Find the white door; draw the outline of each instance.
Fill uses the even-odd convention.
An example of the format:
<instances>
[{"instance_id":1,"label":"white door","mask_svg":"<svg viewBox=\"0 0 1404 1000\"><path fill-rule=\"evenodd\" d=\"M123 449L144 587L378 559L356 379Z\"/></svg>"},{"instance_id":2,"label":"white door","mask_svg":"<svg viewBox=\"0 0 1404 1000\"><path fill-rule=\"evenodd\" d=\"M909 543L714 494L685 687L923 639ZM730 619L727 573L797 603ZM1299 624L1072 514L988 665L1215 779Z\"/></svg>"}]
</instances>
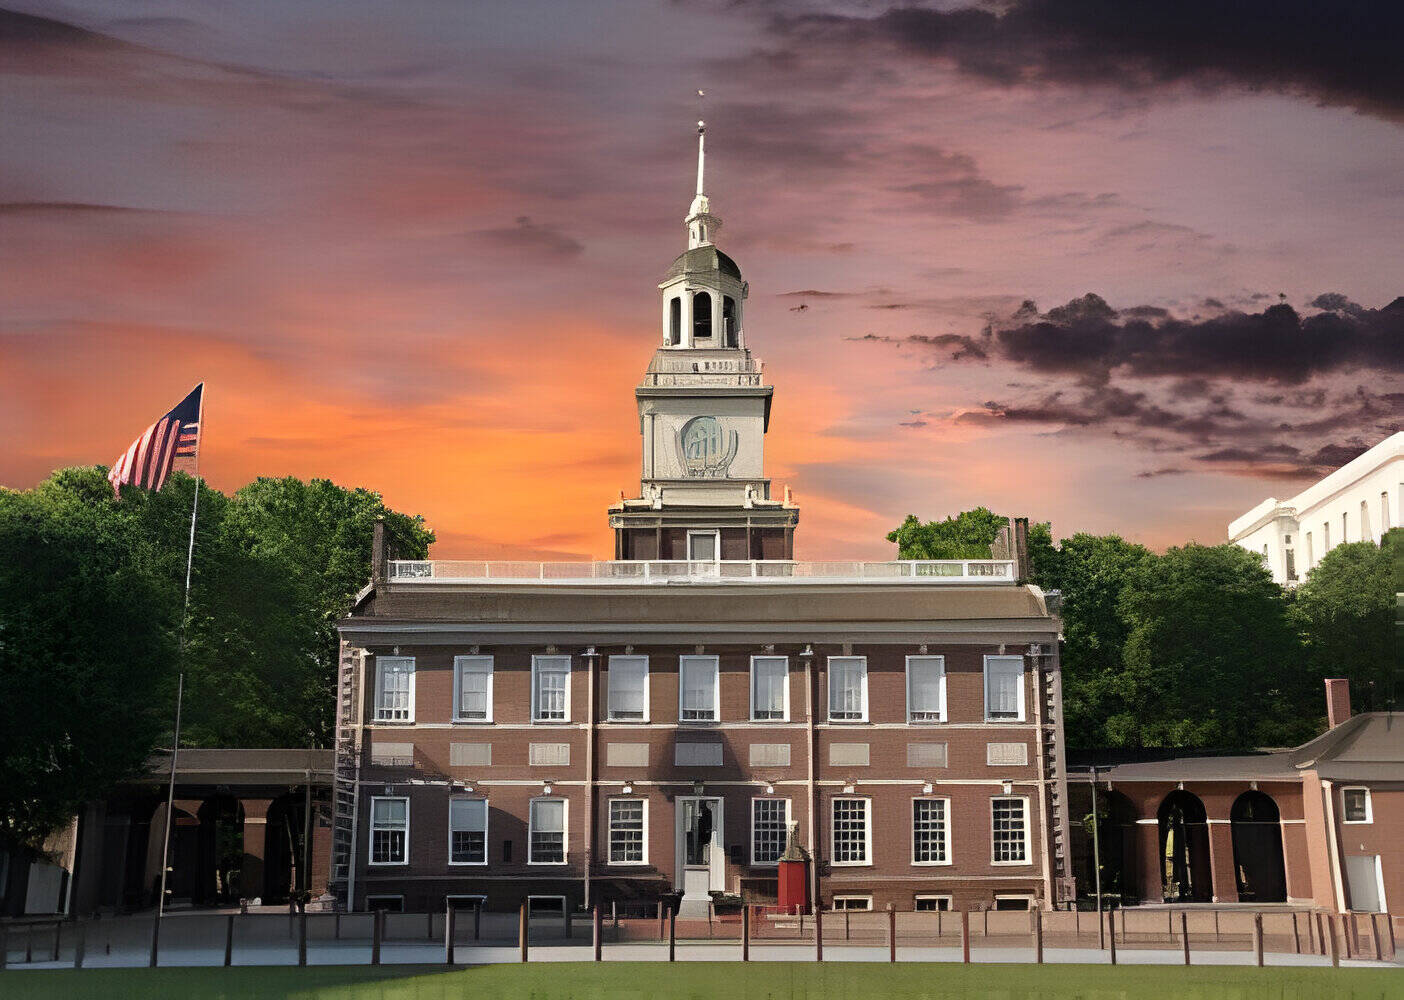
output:
<instances>
[{"instance_id":1,"label":"white door","mask_svg":"<svg viewBox=\"0 0 1404 1000\"><path fill-rule=\"evenodd\" d=\"M1380 860L1378 855L1345 856L1345 867L1349 898L1349 908L1354 911L1363 912L1382 912Z\"/></svg>"},{"instance_id":2,"label":"white door","mask_svg":"<svg viewBox=\"0 0 1404 1000\"><path fill-rule=\"evenodd\" d=\"M720 891L724 888L725 860L723 837L723 799L708 797L680 797L677 801L677 887L685 890L704 881L710 890Z\"/></svg>"}]
</instances>

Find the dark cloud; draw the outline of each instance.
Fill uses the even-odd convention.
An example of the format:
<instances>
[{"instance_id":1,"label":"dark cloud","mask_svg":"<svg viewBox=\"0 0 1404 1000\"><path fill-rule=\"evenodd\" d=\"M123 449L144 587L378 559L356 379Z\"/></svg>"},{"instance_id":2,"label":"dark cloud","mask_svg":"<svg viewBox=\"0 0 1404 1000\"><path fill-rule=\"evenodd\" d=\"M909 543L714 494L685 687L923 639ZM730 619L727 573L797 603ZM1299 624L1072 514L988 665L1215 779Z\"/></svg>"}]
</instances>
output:
<instances>
[{"instance_id":1,"label":"dark cloud","mask_svg":"<svg viewBox=\"0 0 1404 1000\"><path fill-rule=\"evenodd\" d=\"M90 215L124 215L153 213L160 213L161 210L142 209L108 204L73 202L0 202L0 216L22 217L27 216Z\"/></svg>"},{"instance_id":2,"label":"dark cloud","mask_svg":"<svg viewBox=\"0 0 1404 1000\"><path fill-rule=\"evenodd\" d=\"M583 252L585 245L562 232L555 226L534 223L528 216L518 216L514 225L478 230L473 234L476 238L503 250L539 258L558 259L572 259Z\"/></svg>"},{"instance_id":3,"label":"dark cloud","mask_svg":"<svg viewBox=\"0 0 1404 1000\"><path fill-rule=\"evenodd\" d=\"M1399 39L1404 37L1404 4L1389 0L1324 3L1314 0L1179 0L1175 3L1119 0L1008 0L1000 4L940 11L900 5L873 16L834 14L782 14L771 17L772 28L791 42L789 48L826 41L845 46L866 42L894 46L908 53L945 62L981 80L1005 86L1099 86L1134 94L1161 92L1178 85L1206 92L1232 87L1305 96L1321 103L1346 106L1394 119L1404 114L1404 62L1399 55Z\"/></svg>"}]
</instances>

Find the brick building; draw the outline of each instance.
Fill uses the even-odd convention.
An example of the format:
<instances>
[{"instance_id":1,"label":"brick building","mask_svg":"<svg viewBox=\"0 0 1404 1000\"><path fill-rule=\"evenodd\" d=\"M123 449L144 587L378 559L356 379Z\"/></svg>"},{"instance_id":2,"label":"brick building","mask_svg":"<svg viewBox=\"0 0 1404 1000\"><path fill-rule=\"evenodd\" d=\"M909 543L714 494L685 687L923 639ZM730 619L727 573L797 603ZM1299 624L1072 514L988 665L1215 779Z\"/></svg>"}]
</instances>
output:
<instances>
[{"instance_id":1,"label":"brick building","mask_svg":"<svg viewBox=\"0 0 1404 1000\"><path fill-rule=\"evenodd\" d=\"M700 127L698 191L687 219L689 245L661 282L662 337L636 394L643 450L640 494L609 509L616 560L592 563L501 563L393 560L378 539L372 580L343 622L332 886L347 907L437 908L454 898L502 909L534 896L548 907L681 895L682 912L700 912L719 894L766 902L775 894L776 862L790 832L810 855L810 898L838 907L1027 907L1069 898L1057 621L1038 588L1022 583L1018 559L957 562L805 563L792 560L798 510L788 497L773 499L762 461L772 393L748 347L742 309L748 290L737 264L711 243L719 224L704 193Z\"/></svg>"}]
</instances>

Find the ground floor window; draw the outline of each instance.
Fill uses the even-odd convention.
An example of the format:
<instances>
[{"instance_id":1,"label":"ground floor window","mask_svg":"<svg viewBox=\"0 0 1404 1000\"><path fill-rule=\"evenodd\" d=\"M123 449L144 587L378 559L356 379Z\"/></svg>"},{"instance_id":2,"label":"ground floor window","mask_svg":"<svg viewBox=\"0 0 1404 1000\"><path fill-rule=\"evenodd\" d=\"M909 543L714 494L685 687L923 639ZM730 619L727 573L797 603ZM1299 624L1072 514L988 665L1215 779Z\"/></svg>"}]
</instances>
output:
<instances>
[{"instance_id":1,"label":"ground floor window","mask_svg":"<svg viewBox=\"0 0 1404 1000\"><path fill-rule=\"evenodd\" d=\"M367 895L366 900L366 909L371 912L382 911L399 913L404 911L404 900L402 895Z\"/></svg>"},{"instance_id":2,"label":"ground floor window","mask_svg":"<svg viewBox=\"0 0 1404 1000\"><path fill-rule=\"evenodd\" d=\"M854 911L872 911L872 895L836 895L833 899L833 909L837 911L847 910Z\"/></svg>"},{"instance_id":3,"label":"ground floor window","mask_svg":"<svg viewBox=\"0 0 1404 1000\"><path fill-rule=\"evenodd\" d=\"M528 914L533 917L555 915L559 916L564 914L567 899L563 896L549 895L533 895L528 897Z\"/></svg>"},{"instance_id":4,"label":"ground floor window","mask_svg":"<svg viewBox=\"0 0 1404 1000\"><path fill-rule=\"evenodd\" d=\"M565 832L565 799L535 799L530 803L529 826L529 852L528 863L533 864L562 864L566 861Z\"/></svg>"},{"instance_id":5,"label":"ground floor window","mask_svg":"<svg viewBox=\"0 0 1404 1000\"><path fill-rule=\"evenodd\" d=\"M609 801L609 864L645 864L646 802L640 799L614 799Z\"/></svg>"},{"instance_id":6,"label":"ground floor window","mask_svg":"<svg viewBox=\"0 0 1404 1000\"><path fill-rule=\"evenodd\" d=\"M1019 864L1028 862L1028 800L1021 797L1003 797L992 799L992 861L996 864Z\"/></svg>"},{"instance_id":7,"label":"ground floor window","mask_svg":"<svg viewBox=\"0 0 1404 1000\"><path fill-rule=\"evenodd\" d=\"M949 799L913 799L913 864L948 864L948 829Z\"/></svg>"},{"instance_id":8,"label":"ground floor window","mask_svg":"<svg viewBox=\"0 0 1404 1000\"><path fill-rule=\"evenodd\" d=\"M788 837L789 799L757 798L752 800L752 865L768 865L777 863L784 851Z\"/></svg>"},{"instance_id":9,"label":"ground floor window","mask_svg":"<svg viewBox=\"0 0 1404 1000\"><path fill-rule=\"evenodd\" d=\"M998 911L1026 911L1032 908L1033 898L1027 895L996 894L993 908Z\"/></svg>"},{"instance_id":10,"label":"ground floor window","mask_svg":"<svg viewBox=\"0 0 1404 1000\"><path fill-rule=\"evenodd\" d=\"M450 864L487 864L486 834L487 824L487 801L483 799L453 798L449 802Z\"/></svg>"},{"instance_id":11,"label":"ground floor window","mask_svg":"<svg viewBox=\"0 0 1404 1000\"><path fill-rule=\"evenodd\" d=\"M445 897L446 906L458 910L485 910L487 897L483 895L459 894L450 894Z\"/></svg>"},{"instance_id":12,"label":"ground floor window","mask_svg":"<svg viewBox=\"0 0 1404 1000\"><path fill-rule=\"evenodd\" d=\"M408 797L375 797L371 799L370 848L370 864L405 864L408 860L408 840L409 822Z\"/></svg>"},{"instance_id":13,"label":"ground floor window","mask_svg":"<svg viewBox=\"0 0 1404 1000\"><path fill-rule=\"evenodd\" d=\"M952 907L952 898L948 895L917 895L914 900L914 909L918 912L950 911Z\"/></svg>"}]
</instances>

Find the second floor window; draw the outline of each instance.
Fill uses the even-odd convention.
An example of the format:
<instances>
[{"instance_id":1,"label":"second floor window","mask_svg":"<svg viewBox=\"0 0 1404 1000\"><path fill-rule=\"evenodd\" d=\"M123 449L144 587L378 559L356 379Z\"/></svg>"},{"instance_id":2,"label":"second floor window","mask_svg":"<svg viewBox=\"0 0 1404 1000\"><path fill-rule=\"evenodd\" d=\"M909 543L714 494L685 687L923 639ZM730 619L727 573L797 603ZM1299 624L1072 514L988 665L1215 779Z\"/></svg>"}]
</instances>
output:
<instances>
[{"instance_id":1,"label":"second floor window","mask_svg":"<svg viewBox=\"0 0 1404 1000\"><path fill-rule=\"evenodd\" d=\"M570 656L533 656L532 713L533 721L553 722L569 720L569 686L571 663Z\"/></svg>"},{"instance_id":2,"label":"second floor window","mask_svg":"<svg viewBox=\"0 0 1404 1000\"><path fill-rule=\"evenodd\" d=\"M455 658L455 670L457 675L455 719L462 721L487 722L492 721L492 692L493 660L491 656L460 656Z\"/></svg>"},{"instance_id":3,"label":"second floor window","mask_svg":"<svg viewBox=\"0 0 1404 1000\"><path fill-rule=\"evenodd\" d=\"M607 676L608 692L607 699L608 719L612 721L647 721L648 657L630 656L609 656Z\"/></svg>"},{"instance_id":4,"label":"second floor window","mask_svg":"<svg viewBox=\"0 0 1404 1000\"><path fill-rule=\"evenodd\" d=\"M1024 665L1022 656L986 656L985 661L985 700L987 721L1022 721L1024 717Z\"/></svg>"},{"instance_id":5,"label":"second floor window","mask_svg":"<svg viewBox=\"0 0 1404 1000\"><path fill-rule=\"evenodd\" d=\"M908 721L913 723L945 722L945 698L944 661L942 656L909 656L907 660L907 687Z\"/></svg>"},{"instance_id":6,"label":"second floor window","mask_svg":"<svg viewBox=\"0 0 1404 1000\"><path fill-rule=\"evenodd\" d=\"M487 824L487 801L482 799L452 798L449 803L450 863L455 864L485 864L487 860L486 836Z\"/></svg>"},{"instance_id":7,"label":"second floor window","mask_svg":"<svg viewBox=\"0 0 1404 1000\"><path fill-rule=\"evenodd\" d=\"M858 656L836 656L829 658L829 719L837 721L866 721L868 708L867 699L867 685L866 658Z\"/></svg>"},{"instance_id":8,"label":"second floor window","mask_svg":"<svg viewBox=\"0 0 1404 1000\"><path fill-rule=\"evenodd\" d=\"M786 721L788 709L788 659L783 656L754 656L752 662L751 719L758 721L766 720L777 721Z\"/></svg>"},{"instance_id":9,"label":"second floor window","mask_svg":"<svg viewBox=\"0 0 1404 1000\"><path fill-rule=\"evenodd\" d=\"M717 701L718 697L718 658L714 656L695 655L679 657L680 717L681 721L718 721Z\"/></svg>"},{"instance_id":10,"label":"second floor window","mask_svg":"<svg viewBox=\"0 0 1404 1000\"><path fill-rule=\"evenodd\" d=\"M564 864L566 857L565 799L533 799L530 805L529 821L528 864Z\"/></svg>"},{"instance_id":11,"label":"second floor window","mask_svg":"<svg viewBox=\"0 0 1404 1000\"><path fill-rule=\"evenodd\" d=\"M376 657L375 721L407 722L413 720L413 686L415 662L413 657Z\"/></svg>"}]
</instances>

